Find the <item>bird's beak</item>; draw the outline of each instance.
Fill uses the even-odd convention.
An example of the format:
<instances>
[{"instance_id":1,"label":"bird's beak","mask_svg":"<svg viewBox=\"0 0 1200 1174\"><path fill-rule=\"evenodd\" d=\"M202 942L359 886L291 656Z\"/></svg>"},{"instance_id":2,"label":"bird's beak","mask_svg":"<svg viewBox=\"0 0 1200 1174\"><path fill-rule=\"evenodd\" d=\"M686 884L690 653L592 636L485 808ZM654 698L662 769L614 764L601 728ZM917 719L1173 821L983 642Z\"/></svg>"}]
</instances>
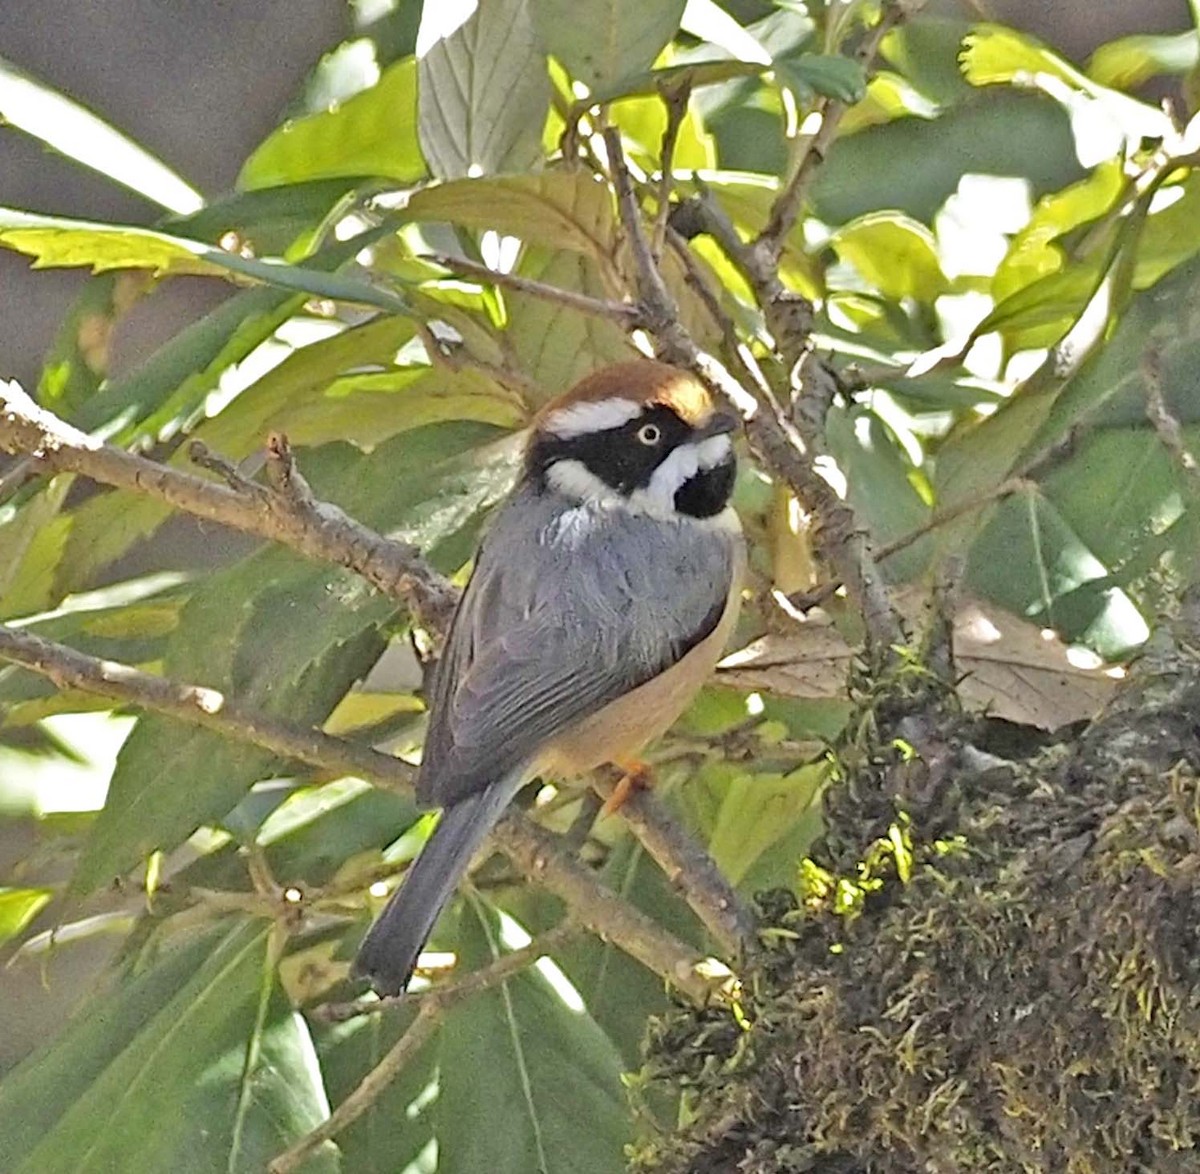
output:
<instances>
[{"instance_id":1,"label":"bird's beak","mask_svg":"<svg viewBox=\"0 0 1200 1174\"><path fill-rule=\"evenodd\" d=\"M735 432L742 424L742 416L730 409L718 408L712 414L707 421L696 430L699 437L704 438Z\"/></svg>"}]
</instances>

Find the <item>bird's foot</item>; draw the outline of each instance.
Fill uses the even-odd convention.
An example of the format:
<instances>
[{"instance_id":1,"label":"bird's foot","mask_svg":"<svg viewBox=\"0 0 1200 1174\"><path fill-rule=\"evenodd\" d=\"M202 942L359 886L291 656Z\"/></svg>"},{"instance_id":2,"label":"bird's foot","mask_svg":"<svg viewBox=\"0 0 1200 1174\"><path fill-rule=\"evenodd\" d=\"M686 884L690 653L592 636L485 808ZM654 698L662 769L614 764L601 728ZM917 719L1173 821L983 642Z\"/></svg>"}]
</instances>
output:
<instances>
[{"instance_id":1,"label":"bird's foot","mask_svg":"<svg viewBox=\"0 0 1200 1174\"><path fill-rule=\"evenodd\" d=\"M600 813L602 817L608 816L618 811L629 799L635 791L649 789L653 782L652 768L645 762L637 762L618 764L618 768L623 772L605 801Z\"/></svg>"}]
</instances>

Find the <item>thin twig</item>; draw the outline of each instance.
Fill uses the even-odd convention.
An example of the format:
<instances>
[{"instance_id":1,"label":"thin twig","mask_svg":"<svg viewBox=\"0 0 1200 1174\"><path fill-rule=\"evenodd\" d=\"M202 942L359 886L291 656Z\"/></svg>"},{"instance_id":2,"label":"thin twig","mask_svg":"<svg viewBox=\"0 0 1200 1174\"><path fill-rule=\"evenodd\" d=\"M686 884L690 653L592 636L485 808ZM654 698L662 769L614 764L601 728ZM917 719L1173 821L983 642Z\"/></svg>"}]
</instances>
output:
<instances>
[{"instance_id":1,"label":"thin twig","mask_svg":"<svg viewBox=\"0 0 1200 1174\"><path fill-rule=\"evenodd\" d=\"M337 1107L327 1119L268 1164L268 1174L290 1174L299 1169L324 1144L347 1128L367 1111L396 1077L432 1038L444 1015L445 1007L434 998L423 1001L411 1025L381 1060Z\"/></svg>"},{"instance_id":2,"label":"thin twig","mask_svg":"<svg viewBox=\"0 0 1200 1174\"><path fill-rule=\"evenodd\" d=\"M686 83L681 86L661 92L661 96L666 108L667 120L661 142L660 159L660 173L657 188L657 205L651 239L651 255L656 266L660 265L665 245L673 180L674 154L681 125L687 113L691 87Z\"/></svg>"},{"instance_id":3,"label":"thin twig","mask_svg":"<svg viewBox=\"0 0 1200 1174\"><path fill-rule=\"evenodd\" d=\"M435 985L425 990L374 1001L364 1000L319 1008L317 1017L326 1022L341 1022L357 1016L415 1004L419 1010L409 1028L383 1059L336 1108L329 1118L268 1164L268 1174L292 1174L321 1145L343 1131L369 1109L404 1067L419 1053L435 1032L448 1011L470 997L503 984L534 964L578 933L577 927L568 922L549 931L523 948L500 956L484 967L451 981Z\"/></svg>"},{"instance_id":4,"label":"thin twig","mask_svg":"<svg viewBox=\"0 0 1200 1174\"><path fill-rule=\"evenodd\" d=\"M635 788L622 799L618 811L650 856L660 867L670 883L704 925L725 956L730 959L741 959L754 942L755 922L750 912L707 852L682 826L650 790ZM622 779L622 771L615 769L595 772L592 786L606 800L612 797Z\"/></svg>"},{"instance_id":5,"label":"thin twig","mask_svg":"<svg viewBox=\"0 0 1200 1174\"><path fill-rule=\"evenodd\" d=\"M422 1004L434 998L444 1005L450 1000L458 1001L496 985L530 966L579 935L580 929L577 923L569 919L563 923L542 934L524 947L503 955L487 966L450 979L436 982L427 988L386 997L368 996L348 1002L324 1004L313 1009L311 1016L324 1023L340 1023L355 1018Z\"/></svg>"},{"instance_id":6,"label":"thin twig","mask_svg":"<svg viewBox=\"0 0 1200 1174\"><path fill-rule=\"evenodd\" d=\"M814 439L801 435L797 421L786 413L770 387L761 387L757 399L741 386L720 363L700 350L679 319L678 307L651 256L619 135L609 127L604 136L621 218L635 264L638 295L649 327L667 360L695 372L700 379L748 415L746 435L765 468L779 476L811 510L819 522L815 537L818 552L833 568L861 610L871 653L881 657L905 641L904 627L871 556L866 537L852 511L817 471L813 458ZM783 289L776 272L772 271L768 289L755 288L776 340L787 337L799 363L809 342L803 300ZM774 299L767 305L761 299L768 296Z\"/></svg>"},{"instance_id":7,"label":"thin twig","mask_svg":"<svg viewBox=\"0 0 1200 1174\"><path fill-rule=\"evenodd\" d=\"M559 851L559 839L511 808L498 826L496 844L525 875L562 899L580 925L614 944L675 987L692 1002L701 1006L713 1000L720 988L701 972L702 956L596 880L588 870Z\"/></svg>"},{"instance_id":8,"label":"thin twig","mask_svg":"<svg viewBox=\"0 0 1200 1174\"><path fill-rule=\"evenodd\" d=\"M386 788L407 789L413 778L412 767L393 757L311 729L291 726L246 709L217 691L154 676L128 666L88 656L67 647L0 625L0 658L10 659L47 677L63 688L75 688L181 719L304 763L335 776L350 774ZM512 809L494 831L494 842L527 877L563 900L579 924L616 945L697 1003L704 1003L713 995L713 984L697 971L704 957L607 889L586 869L565 856L557 838Z\"/></svg>"},{"instance_id":9,"label":"thin twig","mask_svg":"<svg viewBox=\"0 0 1200 1174\"><path fill-rule=\"evenodd\" d=\"M59 689L73 689L109 698L218 732L226 736L261 747L289 761L299 762L335 776L350 775L371 779L388 788L402 789L411 786L415 770L402 760L347 740L274 719L244 706L217 690L197 684L178 682L116 662L98 659L6 625L0 625L0 658L16 663L51 680Z\"/></svg>"},{"instance_id":10,"label":"thin twig","mask_svg":"<svg viewBox=\"0 0 1200 1174\"><path fill-rule=\"evenodd\" d=\"M810 182L837 133L840 122L849 106L841 100L825 97L818 102L815 112L821 123L805 143L788 180L771 208L766 225L751 246L753 268L760 274L766 274L776 267L786 240L797 220ZM923 0L885 0L878 23L872 28L856 51L855 57L869 74L885 37L899 24L910 17L923 6Z\"/></svg>"},{"instance_id":11,"label":"thin twig","mask_svg":"<svg viewBox=\"0 0 1200 1174\"><path fill-rule=\"evenodd\" d=\"M412 546L389 540L353 520L335 506L292 497L239 477L236 489L161 464L92 438L37 405L17 384L0 382L0 450L37 456L46 470L78 472L98 482L153 498L196 516L266 539L279 541L305 556L353 569L384 593L408 605L422 625L436 632L444 629L457 601L457 591Z\"/></svg>"},{"instance_id":12,"label":"thin twig","mask_svg":"<svg viewBox=\"0 0 1200 1174\"><path fill-rule=\"evenodd\" d=\"M1200 494L1200 465L1185 443L1181 423L1167 405L1163 384L1162 357L1158 346L1153 343L1146 348L1141 361L1141 371L1145 392L1147 417L1160 441L1179 466L1194 493Z\"/></svg>"},{"instance_id":13,"label":"thin twig","mask_svg":"<svg viewBox=\"0 0 1200 1174\"><path fill-rule=\"evenodd\" d=\"M640 324L638 307L630 303L600 299L511 273L497 271L476 262L439 253L424 254L422 258L457 274L499 287L509 289L590 315L612 320L629 329L637 329Z\"/></svg>"}]
</instances>

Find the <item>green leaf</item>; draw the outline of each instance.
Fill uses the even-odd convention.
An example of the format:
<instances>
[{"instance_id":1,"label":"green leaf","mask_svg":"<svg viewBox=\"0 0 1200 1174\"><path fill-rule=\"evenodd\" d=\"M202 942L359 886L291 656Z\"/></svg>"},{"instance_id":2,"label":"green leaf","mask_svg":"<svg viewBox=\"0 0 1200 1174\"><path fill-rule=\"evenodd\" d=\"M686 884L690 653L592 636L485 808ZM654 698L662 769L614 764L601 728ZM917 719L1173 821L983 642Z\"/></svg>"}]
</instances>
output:
<instances>
[{"instance_id":1,"label":"green leaf","mask_svg":"<svg viewBox=\"0 0 1200 1174\"><path fill-rule=\"evenodd\" d=\"M1091 88L1091 84L1085 76L1033 37L1004 25L983 23L974 27L964 40L960 61L963 75L970 84L977 86L1012 83L1045 74L1076 88Z\"/></svg>"},{"instance_id":2,"label":"green leaf","mask_svg":"<svg viewBox=\"0 0 1200 1174\"><path fill-rule=\"evenodd\" d=\"M596 92L620 79L649 68L678 30L686 0L592 0L582 5L570 0L531 0L534 27L545 51L558 59L572 76Z\"/></svg>"},{"instance_id":3,"label":"green leaf","mask_svg":"<svg viewBox=\"0 0 1200 1174\"><path fill-rule=\"evenodd\" d=\"M274 288L243 290L185 328L130 372L111 380L73 413L73 422L85 430L98 430L120 417L124 426L114 437L114 442L128 443L142 436L157 436L161 430L175 432L174 425L192 417L216 387L223 372L247 356L303 307L304 297Z\"/></svg>"},{"instance_id":4,"label":"green leaf","mask_svg":"<svg viewBox=\"0 0 1200 1174\"><path fill-rule=\"evenodd\" d=\"M933 236L925 226L899 213L879 212L862 217L835 231L828 242L842 260L854 266L868 284L886 297L898 300L908 297L924 302L931 302L948 288L948 283L941 269Z\"/></svg>"},{"instance_id":5,"label":"green leaf","mask_svg":"<svg viewBox=\"0 0 1200 1174\"><path fill-rule=\"evenodd\" d=\"M1088 64L1087 74L1097 84L1123 90L1133 90L1152 78L1163 75L1184 76L1200 65L1200 43L1195 30L1176 34L1149 34L1124 37L1097 48Z\"/></svg>"},{"instance_id":6,"label":"green leaf","mask_svg":"<svg viewBox=\"0 0 1200 1174\"><path fill-rule=\"evenodd\" d=\"M49 902L54 894L54 890L46 888L14 888L0 887L0 945L18 935Z\"/></svg>"},{"instance_id":7,"label":"green leaf","mask_svg":"<svg viewBox=\"0 0 1200 1174\"><path fill-rule=\"evenodd\" d=\"M0 123L12 126L44 142L48 147L128 188L168 210L179 213L192 213L204 204L200 194L163 163L131 139L75 101L0 58Z\"/></svg>"},{"instance_id":8,"label":"green leaf","mask_svg":"<svg viewBox=\"0 0 1200 1174\"><path fill-rule=\"evenodd\" d=\"M193 435L227 457L240 458L257 449L270 430L285 431L294 445L314 446L340 439L368 449L403 431L447 420L476 420L512 428L525 422L525 409L513 395L486 374L469 368L454 372L424 364L392 365L397 353L416 333L412 321L382 317L297 350L217 415L194 430Z\"/></svg>"},{"instance_id":9,"label":"green leaf","mask_svg":"<svg viewBox=\"0 0 1200 1174\"><path fill-rule=\"evenodd\" d=\"M846 57L805 53L783 55L775 58L773 68L780 79L801 102L809 102L815 92L848 104L858 103L866 94L866 76L861 64Z\"/></svg>"},{"instance_id":10,"label":"green leaf","mask_svg":"<svg viewBox=\"0 0 1200 1174\"><path fill-rule=\"evenodd\" d=\"M848 410L833 408L826 417L826 435L831 452L846 475L849 501L877 544L884 544L909 534L929 520L930 509L915 487L915 471L893 433L873 412L856 406ZM927 565L929 543L917 542L887 561L887 573L890 580L907 581Z\"/></svg>"},{"instance_id":11,"label":"green leaf","mask_svg":"<svg viewBox=\"0 0 1200 1174\"><path fill-rule=\"evenodd\" d=\"M1042 95L999 89L988 94L987 99L949 107L936 119L904 118L838 138L817 174L812 190L815 215L834 225L871 211L894 209L929 224L967 173L1027 177L1035 197L1049 190L1058 190L1081 176L1068 117L1058 105Z\"/></svg>"},{"instance_id":12,"label":"green leaf","mask_svg":"<svg viewBox=\"0 0 1200 1174\"><path fill-rule=\"evenodd\" d=\"M1124 187L1121 161L1113 160L1101 164L1085 179L1039 200L1027 224L1015 235L1003 261L997 269L992 285L993 296L997 302L1002 302L1018 290L1062 269L1066 259L1063 249L1054 242L1072 230L1098 219L1111 209Z\"/></svg>"},{"instance_id":13,"label":"green leaf","mask_svg":"<svg viewBox=\"0 0 1200 1174\"><path fill-rule=\"evenodd\" d=\"M346 1174L413 1174L433 1169L420 1158L433 1144L435 1104L431 1096L437 1092L437 1041L431 1041L406 1063L403 1069L372 1101L365 1113L336 1136ZM314 1027L314 1035L322 1072L333 1104L340 1104L400 1038L412 1021L412 1014L365 1015L338 1025Z\"/></svg>"},{"instance_id":14,"label":"green leaf","mask_svg":"<svg viewBox=\"0 0 1200 1174\"><path fill-rule=\"evenodd\" d=\"M722 59L694 61L628 73L605 85L596 87L587 98L579 100L576 106L577 112L598 104L635 96L656 97L666 92L685 89L689 91L734 80L759 76L772 68L764 63Z\"/></svg>"},{"instance_id":15,"label":"green leaf","mask_svg":"<svg viewBox=\"0 0 1200 1174\"><path fill-rule=\"evenodd\" d=\"M374 306L395 313L408 314L409 306L398 296L361 280L271 259L248 258L199 242L149 229L38 215L14 209L0 207L0 245L35 257L34 268L89 267L97 273L113 269L146 269L159 276L183 274L213 276L233 274L259 282L329 298Z\"/></svg>"},{"instance_id":16,"label":"green leaf","mask_svg":"<svg viewBox=\"0 0 1200 1174\"><path fill-rule=\"evenodd\" d=\"M701 770L700 777L689 784L710 789L720 798L709 842L709 851L723 873L735 886L741 884L764 853L779 841L790 838L797 827L809 840L819 825L820 816L818 799L829 768L824 764L803 767L786 775L767 773L750 773L733 763L709 763Z\"/></svg>"},{"instance_id":17,"label":"green leaf","mask_svg":"<svg viewBox=\"0 0 1200 1174\"><path fill-rule=\"evenodd\" d=\"M69 531L69 519L60 513L75 479L72 474L54 476L44 489L28 500L0 526L0 617L7 618L43 611L54 602L54 568L60 559Z\"/></svg>"},{"instance_id":18,"label":"green leaf","mask_svg":"<svg viewBox=\"0 0 1200 1174\"><path fill-rule=\"evenodd\" d=\"M355 176L380 177L408 184L425 175L425 165L417 139L415 121L417 97L417 62L411 57L386 67L374 86L322 112L284 122L252 153L239 174L237 187L248 191L304 181Z\"/></svg>"},{"instance_id":19,"label":"green leaf","mask_svg":"<svg viewBox=\"0 0 1200 1174\"><path fill-rule=\"evenodd\" d=\"M536 39L525 0L492 0L478 6L467 21L428 50L418 65L418 129L420 142L432 173L444 179L503 171L518 172L532 167L541 156L541 138L550 103L550 87L545 58Z\"/></svg>"},{"instance_id":20,"label":"green leaf","mask_svg":"<svg viewBox=\"0 0 1200 1174\"><path fill-rule=\"evenodd\" d=\"M1015 350L1053 346L1065 336L1096 292L1109 269L1110 257L1097 252L1081 263L1030 282L999 302L975 329L975 336L980 337L994 331L1002 333L1009 346Z\"/></svg>"},{"instance_id":21,"label":"green leaf","mask_svg":"<svg viewBox=\"0 0 1200 1174\"><path fill-rule=\"evenodd\" d=\"M414 194L405 209L405 217L417 222L443 222L478 230L491 230L550 248L561 248L591 254L600 259L611 258L616 245L616 225L611 194L606 186L588 171L574 170L535 174L458 180L429 187Z\"/></svg>"},{"instance_id":22,"label":"green leaf","mask_svg":"<svg viewBox=\"0 0 1200 1174\"><path fill-rule=\"evenodd\" d=\"M633 358L637 353L623 330L611 322L521 293L507 292L504 296L510 312L506 334L521 365L536 387L543 390L546 398L561 392L586 374L607 363ZM522 275L562 288L600 297L607 295L596 264L587 255L565 250L548 254L542 250L527 250L520 268Z\"/></svg>"},{"instance_id":23,"label":"green leaf","mask_svg":"<svg viewBox=\"0 0 1200 1174\"><path fill-rule=\"evenodd\" d=\"M28 1174L65 1170L120 1170L124 1174L155 1174L168 1168L217 1174L261 1172L268 1159L317 1125L328 1112L306 1027L275 990L269 993L247 1095L242 1096L246 1043L257 1023L268 956L268 928L262 924L226 923L184 943L165 943L143 966L85 1004L50 1047L22 1064L0 1083L0 1162L6 1170ZM331 1174L338 1169L332 1149L317 1153L313 1169ZM234 1135L240 1097L244 1102L240 1131Z\"/></svg>"},{"instance_id":24,"label":"green leaf","mask_svg":"<svg viewBox=\"0 0 1200 1174\"><path fill-rule=\"evenodd\" d=\"M347 570L319 566L287 552L267 549L209 577L184 608L168 646L164 669L169 675L222 691L264 712L303 725L320 725L352 684L370 668L384 647L383 629L397 611L396 605ZM495 430L457 422L415 430L383 445L368 458L344 443L310 454L302 465L320 499L335 501L367 523L419 544L442 569L457 569L470 549L480 513L507 488L511 461L495 457L489 467L474 452ZM272 755L167 718L143 716L121 749L106 803L84 847L71 888L86 893L157 848L175 846L202 823L219 821L274 764Z\"/></svg>"},{"instance_id":25,"label":"green leaf","mask_svg":"<svg viewBox=\"0 0 1200 1174\"><path fill-rule=\"evenodd\" d=\"M935 119L942 111L942 107L899 74L884 70L876 73L868 83L865 94L842 118L839 128L840 135L852 134L868 127L887 123L905 117Z\"/></svg>"},{"instance_id":26,"label":"green leaf","mask_svg":"<svg viewBox=\"0 0 1200 1174\"><path fill-rule=\"evenodd\" d=\"M481 1170L540 1171L544 1174L613 1174L625 1169L623 1146L629 1139L629 1123L620 1082L621 1056L572 995L572 1002L534 968L450 1011L439 1031L439 1094L435 1109L440 1174L474 1174ZM459 957L465 965L478 968L501 954L497 916L479 902L464 902L459 921Z\"/></svg>"}]
</instances>

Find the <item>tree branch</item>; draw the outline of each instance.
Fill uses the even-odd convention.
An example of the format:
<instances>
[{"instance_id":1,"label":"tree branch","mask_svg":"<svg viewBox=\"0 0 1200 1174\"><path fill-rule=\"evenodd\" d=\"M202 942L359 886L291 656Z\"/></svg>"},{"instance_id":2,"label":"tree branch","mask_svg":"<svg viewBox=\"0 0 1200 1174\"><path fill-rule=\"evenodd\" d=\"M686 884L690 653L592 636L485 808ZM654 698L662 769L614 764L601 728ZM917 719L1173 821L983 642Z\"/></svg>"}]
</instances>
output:
<instances>
[{"instance_id":1,"label":"tree branch","mask_svg":"<svg viewBox=\"0 0 1200 1174\"><path fill-rule=\"evenodd\" d=\"M619 812L644 848L661 869L674 889L686 902L727 957L740 960L754 943L756 927L752 915L706 850L689 834L650 790L634 788L620 803ZM593 774L593 789L605 799L611 799L624 773L615 769L603 769Z\"/></svg>"},{"instance_id":2,"label":"tree branch","mask_svg":"<svg viewBox=\"0 0 1200 1174\"><path fill-rule=\"evenodd\" d=\"M418 1006L433 998L445 1005L449 999L456 1002L493 986L515 975L580 934L579 925L569 918L565 922L542 934L526 946L503 955L487 966L432 985L424 989L386 997L368 996L344 1003L331 1003L316 1007L311 1013L315 1019L328 1023L339 1023L366 1015L373 1015L403 1007Z\"/></svg>"},{"instance_id":3,"label":"tree branch","mask_svg":"<svg viewBox=\"0 0 1200 1174\"><path fill-rule=\"evenodd\" d=\"M815 540L819 554L833 569L861 610L871 650L881 655L904 641L904 630L869 551L866 537L849 507L818 472L813 461L813 447L800 432L796 421L788 416L770 387L760 387L757 399L744 389L716 359L702 352L681 323L677 305L652 257L618 132L607 127L604 137L621 218L635 264L637 289L648 329L653 333L666 360L690 370L749 417L746 424L747 438L765 467L790 487L819 520ZM789 308L798 298L784 289L773 269L771 288L782 292L776 302L780 314L793 314ZM789 326L789 334L808 343L807 317L801 327Z\"/></svg>"},{"instance_id":4,"label":"tree branch","mask_svg":"<svg viewBox=\"0 0 1200 1174\"><path fill-rule=\"evenodd\" d=\"M335 776L352 775L370 779L385 787L398 790L411 786L415 770L400 759L359 744L275 719L243 706L220 691L196 684L181 683L116 662L99 659L0 623L0 658L16 663L51 680L59 689L73 689L102 696L205 728L270 751L287 760L301 763Z\"/></svg>"},{"instance_id":5,"label":"tree branch","mask_svg":"<svg viewBox=\"0 0 1200 1174\"><path fill-rule=\"evenodd\" d=\"M422 258L454 273L502 288L509 289L590 315L614 321L628 329L637 329L641 325L638 307L630 303L600 299L511 273L500 272L482 264L440 253L423 254Z\"/></svg>"},{"instance_id":6,"label":"tree branch","mask_svg":"<svg viewBox=\"0 0 1200 1174\"><path fill-rule=\"evenodd\" d=\"M37 405L17 384L0 382L0 449L11 453L35 455L47 470L78 472L97 482L151 497L196 516L266 539L279 541L308 557L351 568L387 595L409 605L420 624L438 632L446 628L458 594L421 556L415 547L386 539L350 518L336 506L318 502L299 490L294 476L286 479L283 491L240 478L236 490L158 463L92 438ZM279 451L267 459L283 461L288 446L281 437L273 442Z\"/></svg>"},{"instance_id":7,"label":"tree branch","mask_svg":"<svg viewBox=\"0 0 1200 1174\"><path fill-rule=\"evenodd\" d=\"M322 1019L327 1022L341 1022L359 1015L415 1004L418 1008L417 1016L407 1030L382 1060L337 1107L329 1118L269 1163L268 1174L292 1174L324 1143L343 1131L369 1109L402 1069L430 1040L448 1011L468 998L502 984L537 962L578 932L573 924L567 923L554 928L521 949L500 955L487 965L460 978L433 986L425 990L383 999L365 1000L323 1008Z\"/></svg>"},{"instance_id":8,"label":"tree branch","mask_svg":"<svg viewBox=\"0 0 1200 1174\"><path fill-rule=\"evenodd\" d=\"M821 119L818 128L805 144L801 153L793 165L792 174L772 206L766 225L751 246L752 268L764 278L774 274L785 241L797 221L810 182L836 135L841 120L848 108L847 102L825 96L818 102L815 113ZM925 0L885 0L878 22L867 35L854 56L869 74L885 37L896 27L922 8Z\"/></svg>"},{"instance_id":9,"label":"tree branch","mask_svg":"<svg viewBox=\"0 0 1200 1174\"><path fill-rule=\"evenodd\" d=\"M325 1143L344 1130L365 1113L410 1061L434 1035L445 1013L445 1007L433 997L422 1002L415 1018L410 1026L384 1057L340 1103L327 1119L268 1164L267 1174L290 1174L298 1169Z\"/></svg>"},{"instance_id":10,"label":"tree branch","mask_svg":"<svg viewBox=\"0 0 1200 1174\"><path fill-rule=\"evenodd\" d=\"M93 658L67 647L0 625L0 657L19 663L64 687L75 688L187 721L336 775L352 774L382 787L404 789L411 785L414 770L404 762L370 748L313 730L292 726L247 710L217 691L199 685L178 683L114 662ZM511 809L492 834L495 845L531 880L564 901L577 923L617 946L700 1005L711 999L716 986L698 971L704 957L602 885L593 874L563 853L557 839L519 812Z\"/></svg>"}]
</instances>

